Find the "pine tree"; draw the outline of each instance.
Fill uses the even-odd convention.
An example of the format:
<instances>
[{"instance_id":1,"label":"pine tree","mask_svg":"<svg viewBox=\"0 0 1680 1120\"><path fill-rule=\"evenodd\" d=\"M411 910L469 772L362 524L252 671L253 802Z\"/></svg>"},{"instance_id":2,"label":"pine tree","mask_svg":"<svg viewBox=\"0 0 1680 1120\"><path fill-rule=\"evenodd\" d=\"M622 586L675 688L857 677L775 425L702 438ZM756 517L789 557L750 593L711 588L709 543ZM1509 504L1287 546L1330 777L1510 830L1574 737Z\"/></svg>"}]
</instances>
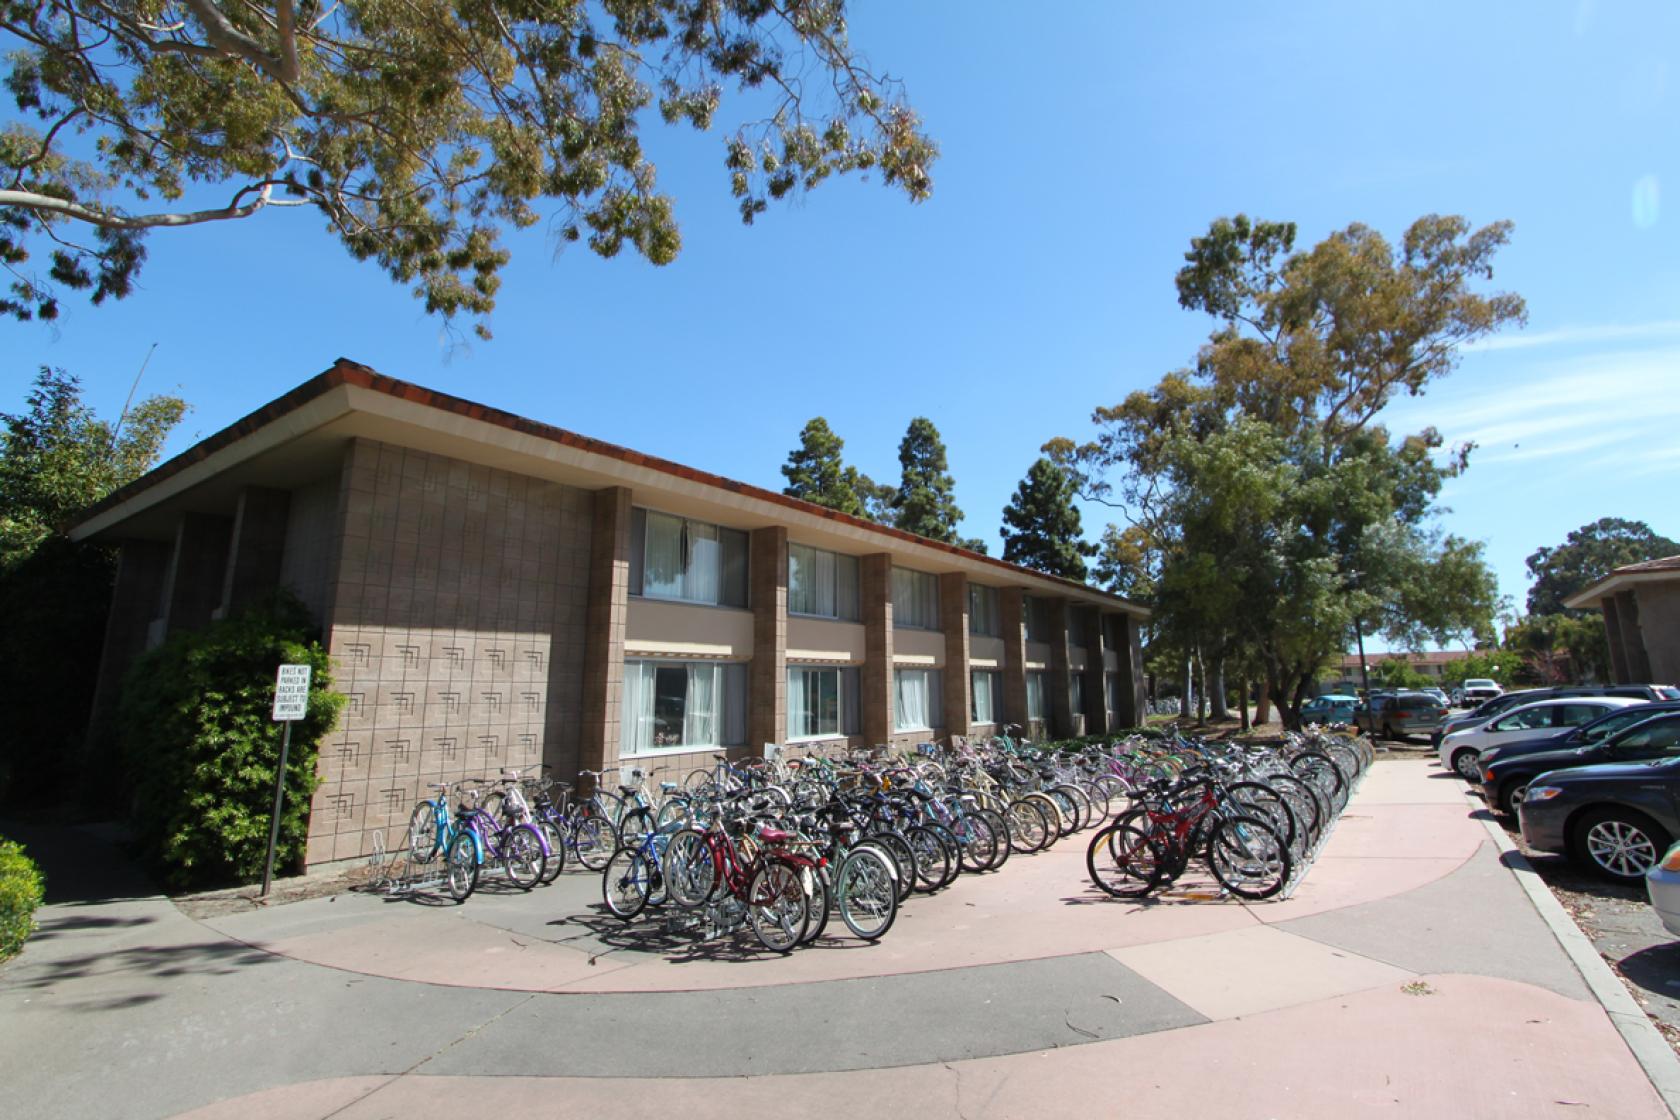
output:
<instances>
[{"instance_id":1,"label":"pine tree","mask_svg":"<svg viewBox=\"0 0 1680 1120\"><path fill-rule=\"evenodd\" d=\"M868 516L859 492L860 476L855 468L844 467L841 455L843 440L833 432L823 417L815 417L807 423L801 433L801 445L789 454L787 463L780 469L789 482L782 493L857 517Z\"/></svg>"},{"instance_id":2,"label":"pine tree","mask_svg":"<svg viewBox=\"0 0 1680 1120\"><path fill-rule=\"evenodd\" d=\"M1084 557L1096 555L1097 548L1083 539L1080 513L1073 503L1075 488L1071 478L1048 459L1040 457L1032 466L1003 513L1004 560L1058 576L1083 581L1088 573Z\"/></svg>"},{"instance_id":3,"label":"pine tree","mask_svg":"<svg viewBox=\"0 0 1680 1120\"><path fill-rule=\"evenodd\" d=\"M899 529L943 542L956 543L956 525L964 516L952 497L954 483L948 471L947 452L931 420L918 416L913 419L900 446L901 481L894 505L896 512L894 524Z\"/></svg>"}]
</instances>

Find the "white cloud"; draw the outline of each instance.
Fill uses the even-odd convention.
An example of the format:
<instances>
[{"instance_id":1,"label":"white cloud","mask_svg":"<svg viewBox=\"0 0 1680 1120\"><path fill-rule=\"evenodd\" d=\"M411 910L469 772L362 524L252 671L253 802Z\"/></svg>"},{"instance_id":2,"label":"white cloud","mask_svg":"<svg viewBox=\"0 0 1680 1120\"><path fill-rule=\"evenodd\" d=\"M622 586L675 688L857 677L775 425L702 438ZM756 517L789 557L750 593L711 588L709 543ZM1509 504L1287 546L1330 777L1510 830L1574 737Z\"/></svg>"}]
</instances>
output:
<instances>
[{"instance_id":1,"label":"white cloud","mask_svg":"<svg viewBox=\"0 0 1680 1120\"><path fill-rule=\"evenodd\" d=\"M1548 346L1561 347L1591 343L1615 342L1659 337L1680 336L1680 320L1663 320L1636 324L1611 324L1572 326L1531 333L1511 333L1492 336L1464 347L1465 353L1490 352Z\"/></svg>"}]
</instances>

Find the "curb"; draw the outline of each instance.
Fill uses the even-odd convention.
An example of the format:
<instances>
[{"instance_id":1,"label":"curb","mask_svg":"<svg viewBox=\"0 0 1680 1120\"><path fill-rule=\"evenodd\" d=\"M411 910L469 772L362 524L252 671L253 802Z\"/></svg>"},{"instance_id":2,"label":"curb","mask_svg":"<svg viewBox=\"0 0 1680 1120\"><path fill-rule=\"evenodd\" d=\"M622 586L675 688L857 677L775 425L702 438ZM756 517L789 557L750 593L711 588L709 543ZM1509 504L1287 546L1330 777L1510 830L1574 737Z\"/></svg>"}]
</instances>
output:
<instances>
[{"instance_id":1,"label":"curb","mask_svg":"<svg viewBox=\"0 0 1680 1120\"><path fill-rule=\"evenodd\" d=\"M1586 934L1577 925L1478 797L1466 792L1466 800L1470 802L1516 880L1581 975L1675 1119L1680 1120L1680 1058L1635 1001L1620 978L1610 968Z\"/></svg>"}]
</instances>

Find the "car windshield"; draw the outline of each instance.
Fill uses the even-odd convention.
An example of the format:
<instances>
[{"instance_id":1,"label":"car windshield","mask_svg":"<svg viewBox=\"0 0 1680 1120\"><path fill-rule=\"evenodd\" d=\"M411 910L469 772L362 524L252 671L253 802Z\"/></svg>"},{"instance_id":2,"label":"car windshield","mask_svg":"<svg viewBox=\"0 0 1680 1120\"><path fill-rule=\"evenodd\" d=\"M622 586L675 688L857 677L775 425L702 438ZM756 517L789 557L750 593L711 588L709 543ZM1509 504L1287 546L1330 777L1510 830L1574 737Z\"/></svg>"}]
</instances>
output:
<instances>
[{"instance_id":1,"label":"car windshield","mask_svg":"<svg viewBox=\"0 0 1680 1120\"><path fill-rule=\"evenodd\" d=\"M1642 712L1637 706L1605 716L1581 728L1580 733L1583 739L1590 743L1600 742L1615 733L1649 717L1649 713Z\"/></svg>"}]
</instances>

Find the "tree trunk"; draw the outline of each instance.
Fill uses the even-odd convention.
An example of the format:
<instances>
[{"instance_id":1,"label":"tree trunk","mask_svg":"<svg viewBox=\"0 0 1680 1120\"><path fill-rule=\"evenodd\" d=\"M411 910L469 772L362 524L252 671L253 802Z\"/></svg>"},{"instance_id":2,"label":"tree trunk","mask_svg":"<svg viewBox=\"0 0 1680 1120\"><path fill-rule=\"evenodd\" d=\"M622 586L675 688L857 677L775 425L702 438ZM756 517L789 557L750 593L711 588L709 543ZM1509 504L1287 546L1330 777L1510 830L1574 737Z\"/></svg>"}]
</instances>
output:
<instances>
[{"instance_id":1,"label":"tree trunk","mask_svg":"<svg viewBox=\"0 0 1680 1120\"><path fill-rule=\"evenodd\" d=\"M1206 665L1198 648L1195 660L1198 693L1196 699L1196 721L1198 726L1205 726L1207 715L1208 702L1207 691L1208 691Z\"/></svg>"},{"instance_id":2,"label":"tree trunk","mask_svg":"<svg viewBox=\"0 0 1680 1120\"><path fill-rule=\"evenodd\" d=\"M1240 730L1245 733L1252 730L1249 708L1249 699L1251 682L1245 669L1239 676L1240 702L1239 710Z\"/></svg>"},{"instance_id":3,"label":"tree trunk","mask_svg":"<svg viewBox=\"0 0 1680 1120\"><path fill-rule=\"evenodd\" d=\"M1215 658L1213 670L1213 680L1209 691L1213 720L1224 721L1230 718L1226 695L1225 664L1223 656Z\"/></svg>"},{"instance_id":4,"label":"tree trunk","mask_svg":"<svg viewBox=\"0 0 1680 1120\"><path fill-rule=\"evenodd\" d=\"M1192 707L1195 702L1191 658L1187 655L1184 664L1181 692L1180 719L1189 720L1193 714Z\"/></svg>"},{"instance_id":5,"label":"tree trunk","mask_svg":"<svg viewBox=\"0 0 1680 1120\"><path fill-rule=\"evenodd\" d=\"M1268 680L1263 674L1258 684L1259 692L1256 703L1255 723L1264 725L1269 722L1271 717L1271 695Z\"/></svg>"}]
</instances>

